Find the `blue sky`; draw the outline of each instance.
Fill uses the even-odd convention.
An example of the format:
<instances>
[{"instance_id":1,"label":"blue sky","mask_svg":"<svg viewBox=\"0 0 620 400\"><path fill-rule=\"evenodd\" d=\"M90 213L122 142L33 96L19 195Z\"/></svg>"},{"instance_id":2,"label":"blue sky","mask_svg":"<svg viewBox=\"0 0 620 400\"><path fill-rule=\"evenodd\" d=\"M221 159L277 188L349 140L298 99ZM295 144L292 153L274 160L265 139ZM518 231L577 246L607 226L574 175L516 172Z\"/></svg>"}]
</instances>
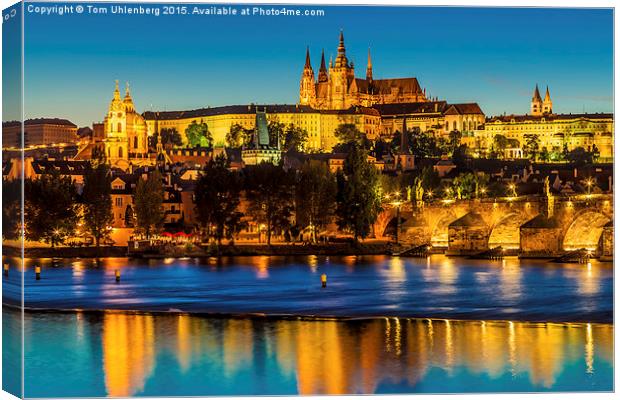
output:
<instances>
[{"instance_id":1,"label":"blue sky","mask_svg":"<svg viewBox=\"0 0 620 400\"><path fill-rule=\"evenodd\" d=\"M555 112L609 112L613 110L613 12L608 9L494 8L316 7L325 9L325 17L159 16L65 14L46 16L25 12L25 89L27 117L61 117L70 119L81 126L102 120L112 95L114 80L129 81L138 110L173 110L246 103L295 103L298 99L299 80L303 66L306 46L310 46L312 63L317 73L322 47L328 56L336 53L339 30L344 29L347 54L355 63L357 76L365 76L367 48L371 46L375 78L416 76L429 94L451 102L478 102L487 115L527 112L534 85L550 86Z\"/></svg>"}]
</instances>

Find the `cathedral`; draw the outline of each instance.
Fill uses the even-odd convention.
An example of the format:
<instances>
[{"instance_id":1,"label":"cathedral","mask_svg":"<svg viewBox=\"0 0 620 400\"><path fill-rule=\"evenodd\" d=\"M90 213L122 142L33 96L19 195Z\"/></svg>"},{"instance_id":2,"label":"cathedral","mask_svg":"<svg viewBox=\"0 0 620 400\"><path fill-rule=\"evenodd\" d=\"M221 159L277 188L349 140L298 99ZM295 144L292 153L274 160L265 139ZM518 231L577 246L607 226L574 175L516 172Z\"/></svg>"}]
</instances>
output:
<instances>
[{"instance_id":1,"label":"cathedral","mask_svg":"<svg viewBox=\"0 0 620 400\"><path fill-rule=\"evenodd\" d=\"M307 105L316 109L341 110L356 106L371 107L376 104L409 103L424 102L428 101L425 92L420 86L416 78L374 79L371 56L369 49L366 73L366 78L355 78L354 64L347 59L343 33L341 30L336 60L330 60L328 70L326 66L324 53L322 53L319 72L316 81L310 58L309 49L307 49L305 65L303 71L300 84L300 105Z\"/></svg>"},{"instance_id":2,"label":"cathedral","mask_svg":"<svg viewBox=\"0 0 620 400\"><path fill-rule=\"evenodd\" d=\"M104 135L103 139L105 155L110 164L122 168L127 168L130 162L136 164L140 164L148 160L148 145L147 126L145 120L135 109L129 90L129 85L127 85L125 96L121 100L118 84L117 80L113 97L103 123Z\"/></svg>"}]
</instances>

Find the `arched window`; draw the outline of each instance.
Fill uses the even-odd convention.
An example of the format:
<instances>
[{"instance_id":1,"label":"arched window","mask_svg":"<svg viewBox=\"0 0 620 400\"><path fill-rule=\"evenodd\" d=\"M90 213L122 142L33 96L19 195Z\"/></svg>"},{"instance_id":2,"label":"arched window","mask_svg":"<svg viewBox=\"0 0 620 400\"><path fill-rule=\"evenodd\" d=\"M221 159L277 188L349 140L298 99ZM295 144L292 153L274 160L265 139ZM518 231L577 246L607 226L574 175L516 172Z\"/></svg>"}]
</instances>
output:
<instances>
[{"instance_id":1,"label":"arched window","mask_svg":"<svg viewBox=\"0 0 620 400\"><path fill-rule=\"evenodd\" d=\"M457 129L457 122L455 121L453 121L453 128L452 130L456 131Z\"/></svg>"},{"instance_id":2,"label":"arched window","mask_svg":"<svg viewBox=\"0 0 620 400\"><path fill-rule=\"evenodd\" d=\"M119 122L117 125L117 132L121 132L122 130L122 124Z\"/></svg>"},{"instance_id":3,"label":"arched window","mask_svg":"<svg viewBox=\"0 0 620 400\"><path fill-rule=\"evenodd\" d=\"M118 152L118 156L119 158L123 158L123 148L121 147L119 147Z\"/></svg>"},{"instance_id":4,"label":"arched window","mask_svg":"<svg viewBox=\"0 0 620 400\"><path fill-rule=\"evenodd\" d=\"M134 146L133 144L134 149L137 149L138 147L138 138L136 135L134 138Z\"/></svg>"}]
</instances>

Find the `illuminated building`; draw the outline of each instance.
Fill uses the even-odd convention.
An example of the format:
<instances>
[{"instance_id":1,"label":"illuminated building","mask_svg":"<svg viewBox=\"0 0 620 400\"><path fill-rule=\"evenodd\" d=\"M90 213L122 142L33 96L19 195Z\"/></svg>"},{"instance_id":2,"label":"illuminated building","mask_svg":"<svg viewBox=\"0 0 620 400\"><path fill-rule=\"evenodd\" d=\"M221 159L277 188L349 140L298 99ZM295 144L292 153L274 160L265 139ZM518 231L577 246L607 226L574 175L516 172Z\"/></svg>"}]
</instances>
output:
<instances>
[{"instance_id":1,"label":"illuminated building","mask_svg":"<svg viewBox=\"0 0 620 400\"><path fill-rule=\"evenodd\" d=\"M24 148L35 146L52 146L62 144L75 144L77 141L77 126L71 122L65 119L51 118L39 118L35 119L29 119L24 121ZM11 121L3 123L2 128L2 138L3 148L21 148L21 140L22 126L20 121Z\"/></svg>"}]
</instances>

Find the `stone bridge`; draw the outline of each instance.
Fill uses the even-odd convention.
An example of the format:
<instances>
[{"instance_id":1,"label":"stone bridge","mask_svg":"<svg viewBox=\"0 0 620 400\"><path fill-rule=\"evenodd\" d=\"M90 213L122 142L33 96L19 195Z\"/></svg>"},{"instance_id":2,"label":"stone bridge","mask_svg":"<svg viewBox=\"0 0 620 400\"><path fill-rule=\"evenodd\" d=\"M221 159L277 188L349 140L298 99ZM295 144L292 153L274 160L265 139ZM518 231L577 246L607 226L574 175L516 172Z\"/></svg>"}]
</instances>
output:
<instances>
[{"instance_id":1,"label":"stone bridge","mask_svg":"<svg viewBox=\"0 0 620 400\"><path fill-rule=\"evenodd\" d=\"M439 200L414 206L411 202L404 203L400 210L401 219L399 237L401 243L412 246L430 243L433 247L444 249L449 254L468 254L477 253L500 246L523 256L557 256L570 251L584 248L603 258L613 258L613 196L609 194L567 196L526 196L506 198L466 200ZM396 230L396 206L385 204L374 226L375 237L393 237Z\"/></svg>"}]
</instances>

